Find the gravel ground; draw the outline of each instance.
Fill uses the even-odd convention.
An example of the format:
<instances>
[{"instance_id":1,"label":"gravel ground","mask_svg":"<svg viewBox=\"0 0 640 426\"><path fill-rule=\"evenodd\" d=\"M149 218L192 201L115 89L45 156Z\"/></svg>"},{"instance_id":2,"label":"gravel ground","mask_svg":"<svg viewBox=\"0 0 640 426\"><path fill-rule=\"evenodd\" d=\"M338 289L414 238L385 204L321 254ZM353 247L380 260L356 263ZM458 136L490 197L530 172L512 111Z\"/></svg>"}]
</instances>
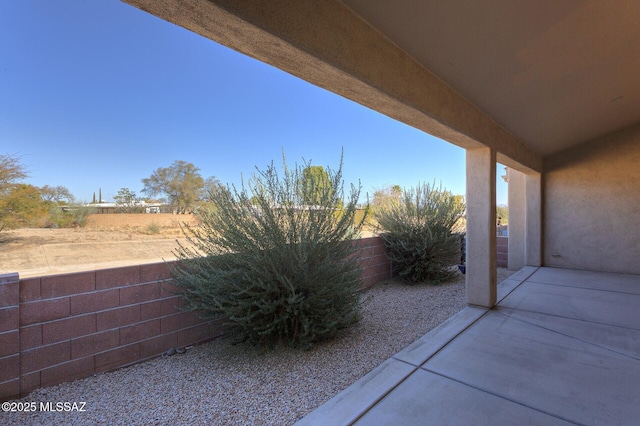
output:
<instances>
[{"instance_id":1,"label":"gravel ground","mask_svg":"<svg viewBox=\"0 0 640 426\"><path fill-rule=\"evenodd\" d=\"M0 413L0 424L33 425L65 424L84 425L106 424L117 425L211 424L220 425L290 425L332 397L384 361L465 307L464 276L458 275L454 281L440 286L409 286L393 281L380 283L364 294L363 320L333 340L319 345L306 352L283 347L268 351L243 344L233 346L226 340L219 340L189 349L185 354L163 357L115 371L35 391L19 402L86 402L83 412ZM500 267L498 271L498 283L511 274Z\"/></svg>"}]
</instances>

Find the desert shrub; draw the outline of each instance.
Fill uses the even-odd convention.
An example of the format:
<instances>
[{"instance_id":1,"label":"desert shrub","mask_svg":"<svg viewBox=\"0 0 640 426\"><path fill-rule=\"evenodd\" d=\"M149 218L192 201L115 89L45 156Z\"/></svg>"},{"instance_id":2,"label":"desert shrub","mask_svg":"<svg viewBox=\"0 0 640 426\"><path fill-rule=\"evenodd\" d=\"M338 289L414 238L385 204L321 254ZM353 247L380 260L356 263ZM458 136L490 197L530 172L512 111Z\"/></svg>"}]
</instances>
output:
<instances>
[{"instance_id":1,"label":"desert shrub","mask_svg":"<svg viewBox=\"0 0 640 426\"><path fill-rule=\"evenodd\" d=\"M147 234L152 235L158 234L160 231L160 226L157 222L153 221L146 226L145 230Z\"/></svg>"},{"instance_id":2,"label":"desert shrub","mask_svg":"<svg viewBox=\"0 0 640 426\"><path fill-rule=\"evenodd\" d=\"M413 283L422 282L436 284L449 280L455 273L455 269L450 268L460 260L461 235L457 226L466 209L460 197L453 196L450 192L428 184L418 184L417 188L412 188L405 192L395 201L382 206L376 210L375 216L379 227L379 235L383 240L387 249L387 254L392 263L395 272L403 279Z\"/></svg>"},{"instance_id":3,"label":"desert shrub","mask_svg":"<svg viewBox=\"0 0 640 426\"><path fill-rule=\"evenodd\" d=\"M178 262L173 271L176 285L181 288L187 309L198 312L204 318L225 317L228 335L255 343L268 345L284 343L307 349L319 341L330 338L339 330L359 320L359 297L361 269L357 252L350 241L359 234L365 216L358 223L354 220L360 189L352 186L347 202L343 203L342 161L337 171L327 170L330 184L305 181L302 167L289 168L284 160L283 172L279 173L273 163L263 171L258 169L245 188L225 187L209 193L209 207L197 210L202 224L196 226L183 225L189 245L180 245L177 251ZM310 187L314 192L314 205L304 205L304 198Z\"/></svg>"},{"instance_id":4,"label":"desert shrub","mask_svg":"<svg viewBox=\"0 0 640 426\"><path fill-rule=\"evenodd\" d=\"M46 227L59 228L81 228L86 226L87 220L89 215L95 212L95 209L90 207L79 205L71 205L63 209L58 206L52 206L49 212L49 215Z\"/></svg>"}]
</instances>

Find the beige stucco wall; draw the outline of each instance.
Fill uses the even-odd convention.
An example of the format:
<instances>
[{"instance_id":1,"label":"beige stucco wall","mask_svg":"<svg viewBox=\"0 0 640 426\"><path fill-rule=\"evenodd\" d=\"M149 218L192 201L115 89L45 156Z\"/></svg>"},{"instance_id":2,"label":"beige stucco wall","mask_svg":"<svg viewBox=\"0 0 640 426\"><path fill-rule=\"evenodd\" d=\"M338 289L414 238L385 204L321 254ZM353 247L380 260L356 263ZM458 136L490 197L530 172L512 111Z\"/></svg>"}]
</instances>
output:
<instances>
[{"instance_id":1,"label":"beige stucco wall","mask_svg":"<svg viewBox=\"0 0 640 426\"><path fill-rule=\"evenodd\" d=\"M544 265L551 266L613 272L640 273L640 124L554 155L545 160L544 195Z\"/></svg>"}]
</instances>

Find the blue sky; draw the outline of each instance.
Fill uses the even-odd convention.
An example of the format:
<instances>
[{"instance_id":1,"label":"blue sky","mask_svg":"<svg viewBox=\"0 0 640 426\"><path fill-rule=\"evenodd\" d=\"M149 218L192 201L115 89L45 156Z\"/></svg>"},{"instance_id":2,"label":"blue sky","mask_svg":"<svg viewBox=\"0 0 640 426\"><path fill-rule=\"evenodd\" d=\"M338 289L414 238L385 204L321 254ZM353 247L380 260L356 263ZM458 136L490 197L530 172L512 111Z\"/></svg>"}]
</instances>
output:
<instances>
[{"instance_id":1,"label":"blue sky","mask_svg":"<svg viewBox=\"0 0 640 426\"><path fill-rule=\"evenodd\" d=\"M80 201L90 201L101 187L103 198L110 201L120 188L128 188L143 196L141 179L150 176L155 168L169 166L175 159L195 163L204 177L215 176L222 182L236 184L273 160L280 164L283 149L290 164L305 158L315 165L338 167L341 149L345 149L343 173L346 184L361 182L365 194L394 183L406 188L423 181L440 183L457 195L465 192L465 151L339 96L115 0L0 0L0 154L18 154L31 175L25 182L35 185L63 185ZM497 204L507 204L506 186L499 177L504 171L499 167Z\"/></svg>"}]
</instances>

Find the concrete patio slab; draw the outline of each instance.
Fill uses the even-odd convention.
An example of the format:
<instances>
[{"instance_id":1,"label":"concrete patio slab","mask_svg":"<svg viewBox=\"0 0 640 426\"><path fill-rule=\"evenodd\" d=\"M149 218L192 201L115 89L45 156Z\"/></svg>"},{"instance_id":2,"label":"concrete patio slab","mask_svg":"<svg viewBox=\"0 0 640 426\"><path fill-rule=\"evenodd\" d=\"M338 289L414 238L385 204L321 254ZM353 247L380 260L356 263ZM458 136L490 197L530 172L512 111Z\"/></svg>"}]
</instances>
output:
<instances>
[{"instance_id":1,"label":"concrete patio slab","mask_svg":"<svg viewBox=\"0 0 640 426\"><path fill-rule=\"evenodd\" d=\"M531 275L537 271L538 267L532 267L528 266L521 269L512 275L507 279L497 284L497 304L512 292L512 291L524 281L528 279Z\"/></svg>"},{"instance_id":2,"label":"concrete patio slab","mask_svg":"<svg viewBox=\"0 0 640 426\"><path fill-rule=\"evenodd\" d=\"M432 424L443 424L464 426L482 424L506 425L513 424L516 418L519 425L566 425L573 424L568 422L466 385L420 369L354 424L360 426L370 425L409 426L420 426Z\"/></svg>"},{"instance_id":3,"label":"concrete patio slab","mask_svg":"<svg viewBox=\"0 0 640 426\"><path fill-rule=\"evenodd\" d=\"M431 331L414 342L394 356L393 358L416 366L420 366L443 347L484 315L488 310L484 308L468 306ZM500 283L497 290L498 300L501 300L509 294L538 268L528 267L527 271L519 271L508 279Z\"/></svg>"},{"instance_id":4,"label":"concrete patio slab","mask_svg":"<svg viewBox=\"0 0 640 426\"><path fill-rule=\"evenodd\" d=\"M497 304L501 301L506 297L522 283L522 280L510 278L497 285Z\"/></svg>"},{"instance_id":5,"label":"concrete patio slab","mask_svg":"<svg viewBox=\"0 0 640 426\"><path fill-rule=\"evenodd\" d=\"M539 268L538 267L530 266L525 266L510 276L509 278L514 280L523 281L529 279L533 274L539 270Z\"/></svg>"},{"instance_id":6,"label":"concrete patio slab","mask_svg":"<svg viewBox=\"0 0 640 426\"><path fill-rule=\"evenodd\" d=\"M580 340L589 344L601 347L621 354L640 359L640 330L597 323L581 320L577 320L541 314L535 312L515 311L503 308L499 308L498 312L502 314L507 315L514 319L549 330L573 338Z\"/></svg>"},{"instance_id":7,"label":"concrete patio slab","mask_svg":"<svg viewBox=\"0 0 640 426\"><path fill-rule=\"evenodd\" d=\"M348 388L296 423L298 425L341 425L351 424L373 406L385 395L412 373L416 371L416 367L393 359L389 359L354 383Z\"/></svg>"},{"instance_id":8,"label":"concrete patio slab","mask_svg":"<svg viewBox=\"0 0 640 426\"><path fill-rule=\"evenodd\" d=\"M527 280L530 282L551 284L602 290L609 291L619 291L640 294L640 276L638 275L588 271L554 268L540 268Z\"/></svg>"},{"instance_id":9,"label":"concrete patio slab","mask_svg":"<svg viewBox=\"0 0 640 426\"><path fill-rule=\"evenodd\" d=\"M582 341L569 335L561 334L539 326L516 320L499 312L490 312L454 341L425 364L422 368L500 397L556 416L583 424L617 424L619 419L640 419L640 395L637 391L640 384L640 363L637 359Z\"/></svg>"},{"instance_id":10,"label":"concrete patio slab","mask_svg":"<svg viewBox=\"0 0 640 426\"><path fill-rule=\"evenodd\" d=\"M417 367L421 365L425 362L452 340L484 315L487 311L486 309L474 307L467 307L425 335L420 338L392 357L397 360L402 361Z\"/></svg>"},{"instance_id":11,"label":"concrete patio slab","mask_svg":"<svg viewBox=\"0 0 640 426\"><path fill-rule=\"evenodd\" d=\"M611 291L588 289L577 287L571 287L563 285L543 284L527 281L521 285L500 303L502 307L535 312L600 323L632 328L639 326L638 315L638 308L640 304L640 295L632 293L623 293L619 291Z\"/></svg>"},{"instance_id":12,"label":"concrete patio slab","mask_svg":"<svg viewBox=\"0 0 640 426\"><path fill-rule=\"evenodd\" d=\"M362 382L345 390L348 400L340 394L305 418L301 424L334 425L381 425L464 424L483 425L506 424L535 424L640 425L640 313L639 276L541 268L536 270L521 271L500 285L506 297L493 309L467 308L393 357L393 361L412 367L422 362L418 368L390 389L388 383L378 389L373 381ZM358 400L357 392L367 395L349 416L350 401ZM328 417L331 410L340 411L341 417ZM371 403L370 408L362 409L367 401Z\"/></svg>"}]
</instances>

